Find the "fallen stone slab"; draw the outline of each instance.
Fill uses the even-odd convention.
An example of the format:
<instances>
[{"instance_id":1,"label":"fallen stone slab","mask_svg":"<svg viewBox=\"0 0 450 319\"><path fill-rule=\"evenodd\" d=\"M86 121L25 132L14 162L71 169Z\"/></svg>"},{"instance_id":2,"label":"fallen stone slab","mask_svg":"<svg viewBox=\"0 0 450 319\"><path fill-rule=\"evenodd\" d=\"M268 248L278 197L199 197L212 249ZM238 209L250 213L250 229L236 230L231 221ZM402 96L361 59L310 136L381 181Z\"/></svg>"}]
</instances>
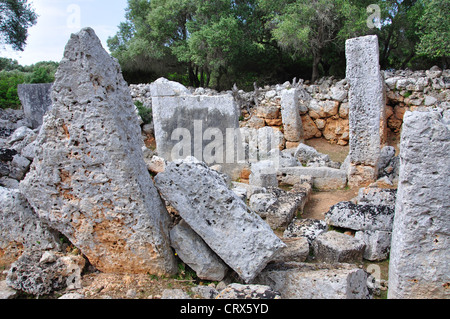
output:
<instances>
[{"instance_id":1,"label":"fallen stone slab","mask_svg":"<svg viewBox=\"0 0 450 319\"><path fill-rule=\"evenodd\" d=\"M367 230L365 231L359 231L355 233L355 238L360 240L365 243L366 247L365 248L363 258L367 260L374 261L379 261L387 259L389 255L391 244L391 240L392 232L383 231L375 230Z\"/></svg>"},{"instance_id":2,"label":"fallen stone slab","mask_svg":"<svg viewBox=\"0 0 450 319\"><path fill-rule=\"evenodd\" d=\"M397 190L395 189L390 189L372 188L361 188L356 199L358 205L363 205L386 206L391 207L389 208L395 209L395 206Z\"/></svg>"},{"instance_id":3,"label":"fallen stone slab","mask_svg":"<svg viewBox=\"0 0 450 319\"><path fill-rule=\"evenodd\" d=\"M271 228L275 230L282 227L286 228L297 214L302 211L308 198L306 192L289 192L276 188L268 188L267 193L253 195L249 201L250 208L263 218L271 227Z\"/></svg>"},{"instance_id":4,"label":"fallen stone slab","mask_svg":"<svg viewBox=\"0 0 450 319\"><path fill-rule=\"evenodd\" d=\"M283 168L278 168L278 175L281 175L283 177L291 175L294 176L309 176L313 177L313 187L323 190L338 189L346 187L347 183L347 174L343 171L338 169L326 167L287 167Z\"/></svg>"},{"instance_id":5,"label":"fallen stone slab","mask_svg":"<svg viewBox=\"0 0 450 319\"><path fill-rule=\"evenodd\" d=\"M264 271L255 279L256 283L264 285L270 285L273 290L280 292L282 299L372 299L372 294L367 285L368 277L367 272L354 265L346 264L335 264L331 265L322 263L317 264L299 263L290 262L292 263L277 263L268 265Z\"/></svg>"},{"instance_id":6,"label":"fallen stone slab","mask_svg":"<svg viewBox=\"0 0 450 319\"><path fill-rule=\"evenodd\" d=\"M215 281L221 281L226 275L228 268L206 244L189 226L186 222L182 221L170 231L171 246L175 249L180 259L196 272L197 276L201 279Z\"/></svg>"},{"instance_id":7,"label":"fallen stone slab","mask_svg":"<svg viewBox=\"0 0 450 319\"><path fill-rule=\"evenodd\" d=\"M155 183L162 196L178 211L180 215L189 225L223 261L240 275L247 282L254 278L267 264L279 250L286 245L274 234L269 225L262 220L256 213L252 212L236 194L228 188L220 174L193 158L188 158L184 160L169 163L164 172L159 174L155 178Z\"/></svg>"},{"instance_id":8,"label":"fallen stone slab","mask_svg":"<svg viewBox=\"0 0 450 319\"><path fill-rule=\"evenodd\" d=\"M316 238L312 244L314 255L317 261L329 263L353 263L362 262L365 246L364 242L345 234L333 231L329 231L321 234Z\"/></svg>"},{"instance_id":9,"label":"fallen stone slab","mask_svg":"<svg viewBox=\"0 0 450 319\"><path fill-rule=\"evenodd\" d=\"M385 206L363 205L356 205L351 202L341 202L329 208L331 209L325 214L325 221L330 225L355 230L373 230L392 231L392 228L395 211L391 207Z\"/></svg>"},{"instance_id":10,"label":"fallen stone slab","mask_svg":"<svg viewBox=\"0 0 450 319\"><path fill-rule=\"evenodd\" d=\"M176 274L177 269L174 256L169 242L169 215L153 183L143 158L141 131L128 85L124 80L118 63L103 48L93 29L86 28L72 35L67 45L52 88L53 107L46 115L36 143L36 155L30 171L21 185L20 189L41 219L66 236L89 260L100 271L114 273L148 273L160 275Z\"/></svg>"},{"instance_id":11,"label":"fallen stone slab","mask_svg":"<svg viewBox=\"0 0 450 319\"><path fill-rule=\"evenodd\" d=\"M215 299L255 299L259 300L264 299L280 299L280 294L272 289L270 286L256 285L245 285L234 283L229 285L223 290L219 294Z\"/></svg>"},{"instance_id":12,"label":"fallen stone slab","mask_svg":"<svg viewBox=\"0 0 450 319\"><path fill-rule=\"evenodd\" d=\"M295 218L285 231L283 237L287 238L291 238L304 237L307 239L310 245L315 240L317 236L324 232L328 231L328 226L325 221L313 219L299 219Z\"/></svg>"},{"instance_id":13,"label":"fallen stone slab","mask_svg":"<svg viewBox=\"0 0 450 319\"><path fill-rule=\"evenodd\" d=\"M306 237L299 237L295 238L282 238L283 242L287 245L285 248L281 249L273 259L272 262L302 262L306 261L309 255L310 251L310 245Z\"/></svg>"}]
</instances>

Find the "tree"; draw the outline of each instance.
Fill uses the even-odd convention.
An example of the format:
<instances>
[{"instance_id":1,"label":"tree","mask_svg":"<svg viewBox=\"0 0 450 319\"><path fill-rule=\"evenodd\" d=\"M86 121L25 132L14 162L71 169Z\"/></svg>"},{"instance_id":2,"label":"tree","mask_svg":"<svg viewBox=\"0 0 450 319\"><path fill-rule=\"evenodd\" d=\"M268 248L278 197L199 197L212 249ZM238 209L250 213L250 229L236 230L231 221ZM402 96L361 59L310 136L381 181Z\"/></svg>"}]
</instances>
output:
<instances>
[{"instance_id":1,"label":"tree","mask_svg":"<svg viewBox=\"0 0 450 319\"><path fill-rule=\"evenodd\" d=\"M332 44L336 44L336 42L345 40L344 35L348 36L350 32L355 33L355 27L349 27L350 22L355 26L361 26L363 19L361 7L352 6L351 1L340 0L338 1L316 0L279 0L275 1L269 0L261 0L261 4L267 11L271 17L270 21L267 26L271 29L273 38L277 41L280 46L296 55L310 55L312 58L312 74L311 79L313 82L319 78L319 66L322 60L325 49Z\"/></svg>"},{"instance_id":2,"label":"tree","mask_svg":"<svg viewBox=\"0 0 450 319\"><path fill-rule=\"evenodd\" d=\"M444 59L450 57L450 4L448 0L431 0L426 4L424 13L418 22L418 29L417 33L420 38L420 41L417 46L417 50L418 54L436 58L440 58Z\"/></svg>"},{"instance_id":3,"label":"tree","mask_svg":"<svg viewBox=\"0 0 450 319\"><path fill-rule=\"evenodd\" d=\"M0 43L11 45L14 50L23 51L26 44L28 33L27 29L37 23L37 15L27 2L27 0L0 0Z\"/></svg>"}]
</instances>

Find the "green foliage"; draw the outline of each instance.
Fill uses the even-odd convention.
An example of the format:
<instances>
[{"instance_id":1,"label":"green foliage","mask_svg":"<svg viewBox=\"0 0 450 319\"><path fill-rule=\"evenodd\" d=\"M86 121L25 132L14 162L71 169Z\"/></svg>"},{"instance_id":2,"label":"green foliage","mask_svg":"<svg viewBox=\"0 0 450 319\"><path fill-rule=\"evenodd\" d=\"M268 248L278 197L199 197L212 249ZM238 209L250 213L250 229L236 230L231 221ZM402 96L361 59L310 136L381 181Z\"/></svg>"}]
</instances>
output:
<instances>
[{"instance_id":1,"label":"green foliage","mask_svg":"<svg viewBox=\"0 0 450 319\"><path fill-rule=\"evenodd\" d=\"M16 70L14 71L0 71L0 105L2 109L11 108L16 109L20 108L21 103L18 97L17 90L17 85L25 82L25 74L22 72Z\"/></svg>"},{"instance_id":2,"label":"green foliage","mask_svg":"<svg viewBox=\"0 0 450 319\"><path fill-rule=\"evenodd\" d=\"M152 121L152 109L150 108L145 107L142 102L138 101L135 101L135 105L137 108L138 109L138 113L142 119L145 125L146 124L150 124Z\"/></svg>"},{"instance_id":3,"label":"green foliage","mask_svg":"<svg viewBox=\"0 0 450 319\"><path fill-rule=\"evenodd\" d=\"M27 0L0 0L0 42L11 46L14 50L23 51L26 44L26 40L28 35L27 29L37 23L37 15L31 7Z\"/></svg>"},{"instance_id":4,"label":"green foliage","mask_svg":"<svg viewBox=\"0 0 450 319\"><path fill-rule=\"evenodd\" d=\"M133 83L144 78L149 82L161 76L171 77L191 86L213 86L219 89L228 89L235 83L241 88L251 88L256 80L261 85L290 80L294 77L314 80L323 75L345 76L345 40L352 37L374 34L378 35L380 46L380 57L382 68L430 67L431 59L448 55L449 42L449 12L448 0L308 0L209 0L129 0L125 23L121 23L119 32L108 41L109 48L121 63L126 80ZM380 6L380 25L376 28L370 28L367 23L370 15L367 10L368 5Z\"/></svg>"},{"instance_id":5,"label":"green foliage","mask_svg":"<svg viewBox=\"0 0 450 319\"><path fill-rule=\"evenodd\" d=\"M424 55L437 58L440 57L450 57L450 2L447 0L432 0L426 3L424 13L420 18L418 22L418 29L417 33L420 37L420 41L417 46L418 55Z\"/></svg>"},{"instance_id":6,"label":"green foliage","mask_svg":"<svg viewBox=\"0 0 450 319\"><path fill-rule=\"evenodd\" d=\"M54 76L59 63L50 61L39 62L30 66L21 66L14 60L4 58L0 58L0 107L4 109L7 108L13 108L15 109L20 108L21 104L17 92L17 85L25 83L49 83L53 82L55 78Z\"/></svg>"}]
</instances>

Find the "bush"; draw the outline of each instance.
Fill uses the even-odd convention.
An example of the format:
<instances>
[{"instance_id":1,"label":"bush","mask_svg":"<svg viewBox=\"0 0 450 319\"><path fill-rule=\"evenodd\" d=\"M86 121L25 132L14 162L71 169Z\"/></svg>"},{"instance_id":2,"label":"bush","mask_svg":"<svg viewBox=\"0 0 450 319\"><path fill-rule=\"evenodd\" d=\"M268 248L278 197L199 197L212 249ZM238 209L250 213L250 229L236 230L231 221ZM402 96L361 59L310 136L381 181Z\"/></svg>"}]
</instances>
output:
<instances>
[{"instance_id":1,"label":"bush","mask_svg":"<svg viewBox=\"0 0 450 319\"><path fill-rule=\"evenodd\" d=\"M17 91L17 86L25 82L26 78L26 73L21 72L17 71L0 71L0 107L3 109L9 108L18 109L22 106L18 96Z\"/></svg>"},{"instance_id":2,"label":"bush","mask_svg":"<svg viewBox=\"0 0 450 319\"><path fill-rule=\"evenodd\" d=\"M135 105L138 109L138 113L144 122L144 124L150 124L152 121L152 109L150 108L145 107L142 102L136 100Z\"/></svg>"}]
</instances>

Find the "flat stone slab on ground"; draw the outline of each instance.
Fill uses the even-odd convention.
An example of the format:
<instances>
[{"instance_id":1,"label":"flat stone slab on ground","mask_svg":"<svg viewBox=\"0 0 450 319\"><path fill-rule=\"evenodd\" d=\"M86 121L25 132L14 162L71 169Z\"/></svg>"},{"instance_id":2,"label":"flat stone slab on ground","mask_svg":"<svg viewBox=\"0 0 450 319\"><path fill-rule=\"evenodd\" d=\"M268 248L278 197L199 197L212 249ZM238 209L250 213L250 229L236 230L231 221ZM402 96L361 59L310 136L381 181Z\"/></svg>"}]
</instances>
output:
<instances>
[{"instance_id":1,"label":"flat stone slab on ground","mask_svg":"<svg viewBox=\"0 0 450 319\"><path fill-rule=\"evenodd\" d=\"M318 261L330 263L351 263L362 262L365 246L364 242L345 234L333 231L329 231L321 234L316 238L312 244L312 246L315 258Z\"/></svg>"},{"instance_id":2,"label":"flat stone slab on ground","mask_svg":"<svg viewBox=\"0 0 450 319\"><path fill-rule=\"evenodd\" d=\"M372 295L367 285L368 273L362 269L354 265L346 264L335 264L331 265L322 263L318 264L298 263L275 263L268 266L255 280L257 283L271 286L273 290L280 292L282 299L371 299Z\"/></svg>"},{"instance_id":3,"label":"flat stone slab on ground","mask_svg":"<svg viewBox=\"0 0 450 319\"><path fill-rule=\"evenodd\" d=\"M394 210L392 207L384 206L362 205L356 205L351 202L341 202L329 208L331 209L325 214L325 221L330 225L355 230L373 230L392 231L392 227L394 216Z\"/></svg>"}]
</instances>

